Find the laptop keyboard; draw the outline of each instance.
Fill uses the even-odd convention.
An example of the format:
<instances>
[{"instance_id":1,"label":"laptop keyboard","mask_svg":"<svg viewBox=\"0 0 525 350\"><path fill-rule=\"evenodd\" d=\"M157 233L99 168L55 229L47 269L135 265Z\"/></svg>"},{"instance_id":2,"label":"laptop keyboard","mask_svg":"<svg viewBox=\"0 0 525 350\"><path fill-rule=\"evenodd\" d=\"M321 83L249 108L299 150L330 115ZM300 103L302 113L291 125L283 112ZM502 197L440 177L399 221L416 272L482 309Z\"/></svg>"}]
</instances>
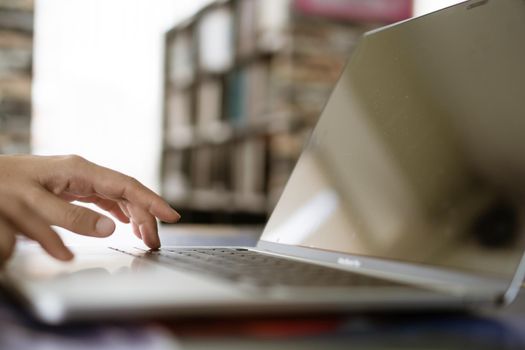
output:
<instances>
[{"instance_id":1,"label":"laptop keyboard","mask_svg":"<svg viewBox=\"0 0 525 350\"><path fill-rule=\"evenodd\" d=\"M237 248L164 248L157 251L149 251L140 255L134 254L120 249L112 248L112 249L138 257L148 258L169 267L210 275L227 279L231 281L264 287L279 286L316 287L335 286L339 287L356 286L401 286L401 284L386 280L351 272L289 259L263 254L245 249Z\"/></svg>"}]
</instances>

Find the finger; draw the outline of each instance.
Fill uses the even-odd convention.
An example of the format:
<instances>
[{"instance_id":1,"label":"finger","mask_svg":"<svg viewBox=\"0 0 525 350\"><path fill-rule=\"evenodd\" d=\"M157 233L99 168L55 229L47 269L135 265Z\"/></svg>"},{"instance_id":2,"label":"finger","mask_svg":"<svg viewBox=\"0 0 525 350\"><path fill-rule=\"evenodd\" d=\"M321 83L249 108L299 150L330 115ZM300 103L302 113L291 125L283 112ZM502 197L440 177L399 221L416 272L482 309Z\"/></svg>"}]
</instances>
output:
<instances>
[{"instance_id":1,"label":"finger","mask_svg":"<svg viewBox=\"0 0 525 350\"><path fill-rule=\"evenodd\" d=\"M133 233L135 234L135 236L141 240L142 240L142 236L141 234L138 226L135 222L131 221Z\"/></svg>"},{"instance_id":2,"label":"finger","mask_svg":"<svg viewBox=\"0 0 525 350\"><path fill-rule=\"evenodd\" d=\"M118 204L123 213L129 218L131 217L131 216L126 207L126 206L125 202L121 201L118 201Z\"/></svg>"},{"instance_id":3,"label":"finger","mask_svg":"<svg viewBox=\"0 0 525 350\"><path fill-rule=\"evenodd\" d=\"M105 184L102 186L95 186L96 192L105 195L109 195L110 199L112 195L117 195L121 198L126 200L136 206L142 207L148 212L161 220L168 222L175 222L180 219L180 215L174 210L159 196L134 179L126 176L120 181L109 185ZM110 188L109 186L114 186Z\"/></svg>"},{"instance_id":4,"label":"finger","mask_svg":"<svg viewBox=\"0 0 525 350\"><path fill-rule=\"evenodd\" d=\"M168 222L174 222L180 219L180 215L174 210L162 198L133 178L107 168L102 167L78 157L73 157L73 165L69 168L71 172L70 177L80 181L71 181L69 185L69 192L80 194L91 195L96 193L103 197L115 200L125 199L135 205L145 208L148 212L162 220Z\"/></svg>"},{"instance_id":5,"label":"finger","mask_svg":"<svg viewBox=\"0 0 525 350\"><path fill-rule=\"evenodd\" d=\"M124 223L128 223L130 222L129 218L122 210L117 201L112 200L103 198L96 196L89 196L85 197L77 196L76 201L87 203L91 203L96 205L100 208L112 214L115 218Z\"/></svg>"},{"instance_id":6,"label":"finger","mask_svg":"<svg viewBox=\"0 0 525 350\"><path fill-rule=\"evenodd\" d=\"M69 202L77 201L87 203L92 203L96 205L100 208L109 212L116 218L120 221L124 223L129 223L129 214L123 211L123 207L120 202L109 199L102 198L95 195L89 196L84 196L67 193L62 193L58 197Z\"/></svg>"},{"instance_id":7,"label":"finger","mask_svg":"<svg viewBox=\"0 0 525 350\"><path fill-rule=\"evenodd\" d=\"M9 259L13 252L16 241L16 230L9 222L4 219L0 217L0 263L2 263Z\"/></svg>"},{"instance_id":8,"label":"finger","mask_svg":"<svg viewBox=\"0 0 525 350\"><path fill-rule=\"evenodd\" d=\"M53 225L59 226L79 234L98 237L105 237L111 235L115 229L115 223L109 218L90 209L69 203L59 198L47 191L42 189L33 194L32 200L40 204L34 207L40 214L43 218Z\"/></svg>"},{"instance_id":9,"label":"finger","mask_svg":"<svg viewBox=\"0 0 525 350\"><path fill-rule=\"evenodd\" d=\"M62 240L55 231L50 228L49 223L44 220L41 216L30 207L22 202L14 200L10 200L8 205L4 205L1 209L10 223L12 225L20 232L33 240L37 241L42 246L44 250L57 259L67 261L73 259L73 254L64 244Z\"/></svg>"},{"instance_id":10,"label":"finger","mask_svg":"<svg viewBox=\"0 0 525 350\"><path fill-rule=\"evenodd\" d=\"M67 193L63 193L59 195L59 199L60 198L66 201L71 202L75 201L79 198L77 197L79 196Z\"/></svg>"},{"instance_id":11,"label":"finger","mask_svg":"<svg viewBox=\"0 0 525 350\"><path fill-rule=\"evenodd\" d=\"M149 247L153 249L156 249L160 247L160 241L157 230L157 223L154 216L149 213L139 206L135 206L130 204L127 208L131 215L133 221L138 228L141 237L144 243Z\"/></svg>"}]
</instances>

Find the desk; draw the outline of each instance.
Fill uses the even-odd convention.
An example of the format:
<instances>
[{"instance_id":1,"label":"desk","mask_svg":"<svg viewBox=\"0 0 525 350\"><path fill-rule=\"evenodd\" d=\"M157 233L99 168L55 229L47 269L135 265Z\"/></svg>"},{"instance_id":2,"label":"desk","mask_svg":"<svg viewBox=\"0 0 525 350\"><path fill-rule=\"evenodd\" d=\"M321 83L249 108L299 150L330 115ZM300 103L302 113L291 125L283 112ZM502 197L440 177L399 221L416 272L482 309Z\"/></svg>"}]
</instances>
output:
<instances>
[{"instance_id":1,"label":"desk","mask_svg":"<svg viewBox=\"0 0 525 350\"><path fill-rule=\"evenodd\" d=\"M44 326L36 322L21 309L0 293L0 349L32 350L47 349L59 350L84 349L146 349L150 350L185 349L344 349L352 348L373 349L525 349L525 292L521 294L511 307L501 310L479 310L475 314L457 313L409 314L355 314L351 315L274 318L267 317L170 320L142 320L72 324L55 327ZM175 230L170 229L162 233L164 243L191 244L187 229ZM209 231L195 234L195 245L214 240L219 244L221 234L214 236ZM245 235L240 233L238 242L230 232L224 236L227 243L245 243L257 236L257 231Z\"/></svg>"},{"instance_id":2,"label":"desk","mask_svg":"<svg viewBox=\"0 0 525 350\"><path fill-rule=\"evenodd\" d=\"M55 350L90 349L122 349L129 350L140 349L157 350L180 349L319 349L430 349L435 350L463 349L525 349L525 317L522 306L525 298L521 298L519 311L515 308L489 315L447 314L395 315L355 315L326 317L229 319L169 321L102 322L49 327L38 324L17 307L9 304L5 298L0 298L0 349L28 350L51 349Z\"/></svg>"}]
</instances>

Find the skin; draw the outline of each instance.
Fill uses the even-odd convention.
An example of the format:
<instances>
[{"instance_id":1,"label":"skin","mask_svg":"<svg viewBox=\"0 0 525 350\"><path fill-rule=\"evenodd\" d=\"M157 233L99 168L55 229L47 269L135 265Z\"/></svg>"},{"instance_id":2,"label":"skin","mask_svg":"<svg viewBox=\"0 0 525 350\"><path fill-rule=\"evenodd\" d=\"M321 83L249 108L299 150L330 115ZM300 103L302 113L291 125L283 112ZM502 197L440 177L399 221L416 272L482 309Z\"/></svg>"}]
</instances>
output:
<instances>
[{"instance_id":1,"label":"skin","mask_svg":"<svg viewBox=\"0 0 525 350\"><path fill-rule=\"evenodd\" d=\"M92 203L103 209L121 222L131 223L135 235L149 247L155 249L160 247L156 218L168 222L177 222L181 216L160 197L133 178L107 168L99 166L78 156L24 156L0 156L0 262L4 262L11 256L15 246L17 233L23 235L39 243L47 253L59 260L67 261L72 259L73 255L50 225L62 227L79 234L96 237L107 237L115 231L115 222L108 217L89 209L73 204L74 201Z\"/></svg>"}]
</instances>

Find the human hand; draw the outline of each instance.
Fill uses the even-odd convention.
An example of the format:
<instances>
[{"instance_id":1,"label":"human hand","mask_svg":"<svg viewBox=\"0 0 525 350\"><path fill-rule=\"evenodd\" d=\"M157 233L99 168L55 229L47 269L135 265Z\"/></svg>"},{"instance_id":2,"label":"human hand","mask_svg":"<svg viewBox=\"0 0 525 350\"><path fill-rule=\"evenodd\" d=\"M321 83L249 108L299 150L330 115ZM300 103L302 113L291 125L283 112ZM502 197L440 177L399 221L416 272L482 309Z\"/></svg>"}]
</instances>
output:
<instances>
[{"instance_id":1,"label":"human hand","mask_svg":"<svg viewBox=\"0 0 525 350\"><path fill-rule=\"evenodd\" d=\"M131 177L90 162L78 156L0 156L0 261L6 260L12 254L16 240L16 234L22 234L39 243L49 254L58 259L66 261L72 259L73 255L50 225L55 225L83 235L98 237L107 237L115 231L115 223L107 217L87 208L72 204L73 201L92 203L110 213L121 222L131 223L134 234L151 248L158 248L160 244L157 229L156 218L168 222L178 221L180 217L163 199Z\"/></svg>"}]
</instances>

